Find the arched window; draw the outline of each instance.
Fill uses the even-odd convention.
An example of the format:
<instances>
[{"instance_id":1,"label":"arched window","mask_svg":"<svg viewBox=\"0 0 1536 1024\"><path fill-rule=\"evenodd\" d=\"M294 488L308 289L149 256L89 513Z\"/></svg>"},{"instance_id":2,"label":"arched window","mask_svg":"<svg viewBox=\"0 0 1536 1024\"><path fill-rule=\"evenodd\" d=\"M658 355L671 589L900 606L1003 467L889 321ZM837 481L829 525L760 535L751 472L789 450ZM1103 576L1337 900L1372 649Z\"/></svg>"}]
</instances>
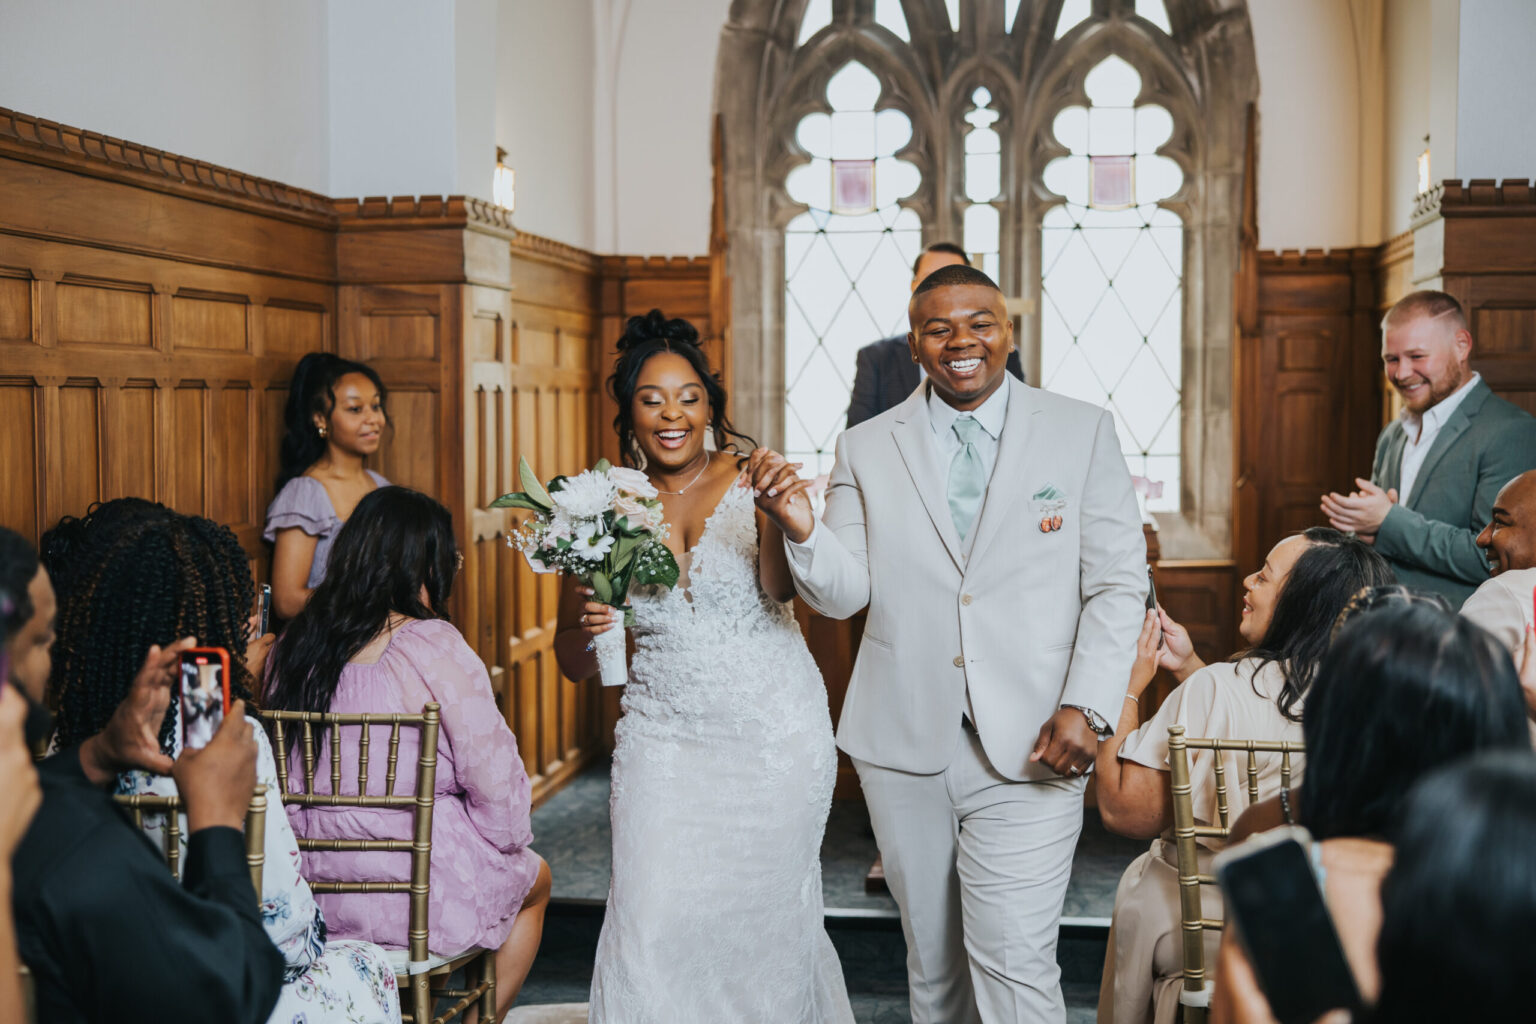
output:
<instances>
[{"instance_id":1,"label":"arched window","mask_svg":"<svg viewBox=\"0 0 1536 1024\"><path fill-rule=\"evenodd\" d=\"M1127 461L1162 528L1165 557L1223 557L1231 551L1231 364L1233 291L1246 119L1258 85L1243 0L735 0L722 40L716 84L726 163L727 269L732 281L732 338L738 422L822 472L847 406L855 351L862 345L901 331L911 263L922 244L957 240L1008 295L1028 381L1109 408Z\"/></svg>"}]
</instances>

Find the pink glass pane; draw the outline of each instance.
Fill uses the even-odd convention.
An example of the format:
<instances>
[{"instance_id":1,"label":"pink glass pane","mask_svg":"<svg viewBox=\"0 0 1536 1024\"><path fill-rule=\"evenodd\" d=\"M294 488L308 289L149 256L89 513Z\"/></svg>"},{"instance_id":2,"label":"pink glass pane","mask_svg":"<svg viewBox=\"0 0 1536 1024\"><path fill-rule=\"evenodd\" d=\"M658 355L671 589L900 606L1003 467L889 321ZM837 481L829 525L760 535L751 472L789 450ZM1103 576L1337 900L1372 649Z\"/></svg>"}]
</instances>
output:
<instances>
[{"instance_id":1,"label":"pink glass pane","mask_svg":"<svg viewBox=\"0 0 1536 1024\"><path fill-rule=\"evenodd\" d=\"M1128 156L1091 156L1090 160L1090 205L1097 207L1123 207L1132 205L1134 197L1132 177L1133 158Z\"/></svg>"},{"instance_id":2,"label":"pink glass pane","mask_svg":"<svg viewBox=\"0 0 1536 1024\"><path fill-rule=\"evenodd\" d=\"M871 212L875 209L875 162L871 160L833 160L832 165L833 186L831 211L835 214L859 214Z\"/></svg>"}]
</instances>

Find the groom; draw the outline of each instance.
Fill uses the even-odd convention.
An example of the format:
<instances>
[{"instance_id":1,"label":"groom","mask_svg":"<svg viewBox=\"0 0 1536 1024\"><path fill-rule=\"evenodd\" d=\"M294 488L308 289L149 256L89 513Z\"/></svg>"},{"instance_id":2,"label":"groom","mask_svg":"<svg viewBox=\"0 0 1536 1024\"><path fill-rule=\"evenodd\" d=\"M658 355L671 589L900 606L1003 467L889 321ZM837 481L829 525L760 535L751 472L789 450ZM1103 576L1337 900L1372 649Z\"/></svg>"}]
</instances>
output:
<instances>
[{"instance_id":1,"label":"groom","mask_svg":"<svg viewBox=\"0 0 1536 1024\"><path fill-rule=\"evenodd\" d=\"M841 434L819 524L790 463L760 448L749 465L760 508L782 528L798 593L822 615L844 619L869 606L866 625L836 736L857 769L906 938L912 1020L918 1024L1060 1022L1066 1019L1055 955L1061 911L1083 814L1083 791L1097 742L1117 719L1144 614L1146 554L1137 505L1109 412L1025 385L1005 372L1014 341L1002 294L985 273L954 265L932 273L916 290L909 306L911 354L926 372L926 382L899 406Z\"/></svg>"}]
</instances>

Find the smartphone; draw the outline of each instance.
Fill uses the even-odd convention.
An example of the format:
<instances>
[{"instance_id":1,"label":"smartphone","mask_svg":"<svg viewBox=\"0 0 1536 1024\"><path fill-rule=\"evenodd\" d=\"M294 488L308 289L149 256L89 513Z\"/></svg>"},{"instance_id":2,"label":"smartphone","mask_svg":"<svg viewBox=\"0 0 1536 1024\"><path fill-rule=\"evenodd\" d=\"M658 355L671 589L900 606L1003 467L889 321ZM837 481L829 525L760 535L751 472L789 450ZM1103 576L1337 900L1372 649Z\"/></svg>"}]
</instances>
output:
<instances>
[{"instance_id":1,"label":"smartphone","mask_svg":"<svg viewBox=\"0 0 1536 1024\"><path fill-rule=\"evenodd\" d=\"M272 600L272 594L270 585L264 583L259 586L258 607L258 627L256 637L265 636L269 631L270 615Z\"/></svg>"},{"instance_id":2,"label":"smartphone","mask_svg":"<svg viewBox=\"0 0 1536 1024\"><path fill-rule=\"evenodd\" d=\"M1214 860L1214 871L1224 894L1228 921L1236 924L1236 931L1274 1016L1282 1024L1305 1024L1336 1008L1357 1012L1361 1005L1358 987L1345 956L1310 859L1311 838L1305 829L1289 826L1261 833L1248 841L1222 851Z\"/></svg>"},{"instance_id":3,"label":"smartphone","mask_svg":"<svg viewBox=\"0 0 1536 1024\"><path fill-rule=\"evenodd\" d=\"M230 660L228 652L221 648L191 648L181 653L179 681L180 718L182 729L182 749L199 749L210 741L230 708Z\"/></svg>"},{"instance_id":4,"label":"smartphone","mask_svg":"<svg viewBox=\"0 0 1536 1024\"><path fill-rule=\"evenodd\" d=\"M1155 582L1153 569L1150 565L1147 570L1148 582L1148 589L1146 601L1146 607L1148 611L1153 611L1159 608L1155 588ZM1158 648L1162 649L1165 644L1160 616L1159 618L1159 627Z\"/></svg>"}]
</instances>

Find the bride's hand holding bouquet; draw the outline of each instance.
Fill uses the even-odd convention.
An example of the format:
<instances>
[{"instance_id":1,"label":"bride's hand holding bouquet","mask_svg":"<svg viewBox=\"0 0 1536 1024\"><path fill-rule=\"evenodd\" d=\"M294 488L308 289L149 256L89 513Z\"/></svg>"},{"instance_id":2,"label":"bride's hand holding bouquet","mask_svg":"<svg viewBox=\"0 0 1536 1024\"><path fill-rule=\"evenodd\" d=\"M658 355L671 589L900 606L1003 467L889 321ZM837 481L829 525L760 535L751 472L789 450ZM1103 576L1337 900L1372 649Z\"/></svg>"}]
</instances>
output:
<instances>
[{"instance_id":1,"label":"bride's hand holding bouquet","mask_svg":"<svg viewBox=\"0 0 1536 1024\"><path fill-rule=\"evenodd\" d=\"M640 470L612 466L605 458L575 477L557 476L542 486L524 458L518 460L523 491L506 494L492 502L490 508L520 508L536 513L508 538L509 544L520 550L536 573L560 572L575 578L591 601L581 623L593 636L603 685L621 685L627 680L625 632L610 626L633 624L633 612L626 599L631 583L671 587L678 581L679 567L664 541L668 532L657 490ZM616 624L613 610L623 614Z\"/></svg>"}]
</instances>

